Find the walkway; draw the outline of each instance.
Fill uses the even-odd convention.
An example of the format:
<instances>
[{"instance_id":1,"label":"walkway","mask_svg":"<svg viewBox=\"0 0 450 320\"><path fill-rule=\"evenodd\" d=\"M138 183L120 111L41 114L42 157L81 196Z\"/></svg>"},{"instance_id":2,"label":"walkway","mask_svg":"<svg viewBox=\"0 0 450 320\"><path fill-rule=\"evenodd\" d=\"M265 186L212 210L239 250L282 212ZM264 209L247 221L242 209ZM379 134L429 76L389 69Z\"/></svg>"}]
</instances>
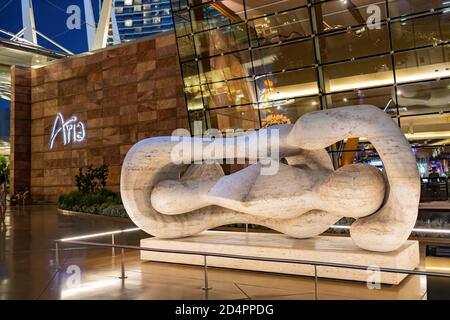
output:
<instances>
[{"instance_id":1,"label":"walkway","mask_svg":"<svg viewBox=\"0 0 450 320\"><path fill-rule=\"evenodd\" d=\"M17 207L7 210L6 227L1 228L0 237L0 299L206 299L314 299L314 282L312 278L306 277L213 268L209 272L210 285L213 289L205 297L205 292L200 289L203 283L203 271L201 267L140 261L138 252L126 252L126 272L128 277L124 282L117 278L120 273L120 256L112 257L110 249L75 247L67 247L61 255L62 271L58 272L55 265L55 253L53 240L58 238L128 228L131 224L99 219L64 216L58 214L55 206L30 206L23 208ZM365 283L323 279L319 281L319 299L423 299L426 294L426 277L410 276L398 286L384 286L379 290L367 288ZM116 243L139 244L139 239L147 235L139 231L116 237ZM101 241L109 241L109 237L104 237ZM78 270L82 273L77 278Z\"/></svg>"}]
</instances>

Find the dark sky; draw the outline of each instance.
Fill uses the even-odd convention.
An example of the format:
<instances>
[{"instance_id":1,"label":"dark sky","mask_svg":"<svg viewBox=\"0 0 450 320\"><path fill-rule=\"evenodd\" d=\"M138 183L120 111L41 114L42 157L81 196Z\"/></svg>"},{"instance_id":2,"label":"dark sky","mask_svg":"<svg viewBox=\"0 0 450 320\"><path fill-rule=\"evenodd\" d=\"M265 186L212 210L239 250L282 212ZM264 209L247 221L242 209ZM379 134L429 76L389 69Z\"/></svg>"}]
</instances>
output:
<instances>
[{"instance_id":1,"label":"dark sky","mask_svg":"<svg viewBox=\"0 0 450 320\"><path fill-rule=\"evenodd\" d=\"M87 46L86 31L84 23L85 19L84 12L83 0L33 0L33 4L35 16L36 29L58 43L75 53L87 51ZM19 32L22 28L21 0L0 0L0 29L6 30L15 33ZM78 5L81 10L81 18L82 22L81 29L69 30L66 25L66 21L69 16L66 12L69 5ZM58 49L49 42L38 36L38 43L43 46L53 49ZM98 20L98 0L91 0L94 8L94 13ZM1 38L6 36L0 33Z\"/></svg>"},{"instance_id":2,"label":"dark sky","mask_svg":"<svg viewBox=\"0 0 450 320\"><path fill-rule=\"evenodd\" d=\"M0 98L0 137L7 136L9 136L9 117L10 119L9 101L4 100Z\"/></svg>"},{"instance_id":3,"label":"dark sky","mask_svg":"<svg viewBox=\"0 0 450 320\"><path fill-rule=\"evenodd\" d=\"M87 51L87 44L86 31L84 23L85 20L83 0L33 0L33 5L35 17L36 29L61 45L75 53L79 53ZM15 33L19 32L22 28L21 0L0 0L0 29ZM81 14L81 30L75 29L69 30L66 25L66 21L69 16L66 12L69 5L79 5ZM9 102L0 98L0 118L4 118L9 108ZM59 49L38 35L38 43L42 46L59 51ZM98 18L98 6L99 0L91 0L93 5L94 12L96 21ZM0 119L0 133L4 133L7 124L4 119ZM8 38L8 36L0 33L0 37L4 38Z\"/></svg>"}]
</instances>

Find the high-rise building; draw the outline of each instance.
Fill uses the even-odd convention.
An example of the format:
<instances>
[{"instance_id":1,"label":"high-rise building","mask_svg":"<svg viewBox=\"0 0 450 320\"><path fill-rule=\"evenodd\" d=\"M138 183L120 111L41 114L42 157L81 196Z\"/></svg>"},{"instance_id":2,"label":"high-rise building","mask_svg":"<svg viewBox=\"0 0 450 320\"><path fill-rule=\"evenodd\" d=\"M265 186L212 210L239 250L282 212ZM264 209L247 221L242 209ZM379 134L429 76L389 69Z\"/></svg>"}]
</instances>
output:
<instances>
[{"instance_id":1,"label":"high-rise building","mask_svg":"<svg viewBox=\"0 0 450 320\"><path fill-rule=\"evenodd\" d=\"M173 28L173 24L171 11L170 0L115 0L114 7L115 16L121 41L127 41L150 35L155 34L169 30Z\"/></svg>"}]
</instances>

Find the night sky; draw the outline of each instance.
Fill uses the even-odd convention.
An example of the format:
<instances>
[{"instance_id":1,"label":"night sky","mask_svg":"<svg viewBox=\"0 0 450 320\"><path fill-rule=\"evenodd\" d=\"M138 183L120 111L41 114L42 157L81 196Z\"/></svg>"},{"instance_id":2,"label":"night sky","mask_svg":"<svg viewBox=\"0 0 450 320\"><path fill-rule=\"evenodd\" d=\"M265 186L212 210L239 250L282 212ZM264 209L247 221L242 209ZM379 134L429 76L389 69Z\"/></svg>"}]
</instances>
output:
<instances>
[{"instance_id":1,"label":"night sky","mask_svg":"<svg viewBox=\"0 0 450 320\"><path fill-rule=\"evenodd\" d=\"M9 122L10 114L9 105L9 101L4 100L0 98L0 138L9 136Z\"/></svg>"},{"instance_id":2,"label":"night sky","mask_svg":"<svg viewBox=\"0 0 450 320\"><path fill-rule=\"evenodd\" d=\"M36 29L69 50L75 53L80 53L88 50L87 43L83 0L33 0L33 5L35 17ZM0 0L0 29L13 33L19 32L22 28L21 0ZM66 21L69 16L66 12L69 5L79 5L81 14L81 29L77 29L69 30L66 25ZM9 101L0 99L0 133L4 133L7 126L3 119L9 110ZM38 35L38 42L41 46L56 50L60 50L52 44ZM93 7L96 21L98 19L98 8L99 0L91 0ZM0 37L8 39L7 35L0 33Z\"/></svg>"},{"instance_id":3,"label":"night sky","mask_svg":"<svg viewBox=\"0 0 450 320\"><path fill-rule=\"evenodd\" d=\"M33 4L35 16L36 29L76 54L87 51L87 45L84 11L83 0L33 0ZM21 4L21 0L0 0L0 29L15 33L19 32L22 28ZM78 5L81 10L81 20L82 22L80 30L75 29L69 30L66 25L66 21L69 16L66 12L69 5ZM38 35L38 43L46 48L57 49L50 43ZM91 0L93 5L96 21L98 18L98 0ZM6 37L6 35L0 34L0 37Z\"/></svg>"}]
</instances>

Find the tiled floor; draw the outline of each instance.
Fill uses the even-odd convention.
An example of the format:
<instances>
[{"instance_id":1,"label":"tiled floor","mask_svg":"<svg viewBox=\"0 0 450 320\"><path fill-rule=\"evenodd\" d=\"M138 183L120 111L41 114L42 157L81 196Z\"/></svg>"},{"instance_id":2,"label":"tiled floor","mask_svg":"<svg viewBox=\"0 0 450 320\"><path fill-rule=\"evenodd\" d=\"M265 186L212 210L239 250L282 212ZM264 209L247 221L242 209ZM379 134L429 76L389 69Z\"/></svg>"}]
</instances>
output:
<instances>
[{"instance_id":1,"label":"tiled floor","mask_svg":"<svg viewBox=\"0 0 450 320\"><path fill-rule=\"evenodd\" d=\"M10 209L7 214L6 225L1 228L0 237L0 299L300 299L315 299L314 278L214 268L209 268L209 285L213 290L203 291L203 268L194 266L149 262L141 262L137 251L127 251L125 255L126 279L122 280L118 278L121 272L120 255L112 256L111 249L97 248L68 245L60 250L61 270L56 269L54 242L57 238L128 228L131 224L95 219L65 216L59 215L54 206L30 206L30 207ZM427 284L424 276L410 276L398 286L384 286L380 289L368 289L365 283L324 279L320 279L318 285L318 299L423 299L426 295ZM148 235L139 231L116 236L116 243L139 244L139 239ZM110 241L110 237L100 237L96 241Z\"/></svg>"}]
</instances>

